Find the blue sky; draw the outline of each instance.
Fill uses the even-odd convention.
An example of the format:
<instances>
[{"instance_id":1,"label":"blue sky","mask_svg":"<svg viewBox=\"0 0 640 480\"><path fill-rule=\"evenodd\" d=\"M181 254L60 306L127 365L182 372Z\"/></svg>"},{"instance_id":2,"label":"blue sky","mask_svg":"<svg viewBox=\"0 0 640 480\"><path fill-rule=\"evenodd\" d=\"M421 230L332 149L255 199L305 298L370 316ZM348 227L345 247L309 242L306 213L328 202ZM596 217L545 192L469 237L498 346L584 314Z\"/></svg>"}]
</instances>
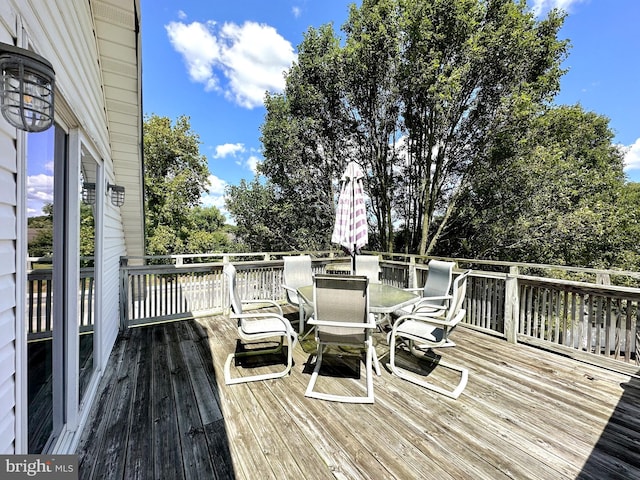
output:
<instances>
[{"instance_id":1,"label":"blue sky","mask_svg":"<svg viewBox=\"0 0 640 480\"><path fill-rule=\"evenodd\" d=\"M285 85L282 74L295 59L297 48L306 29L332 22L337 32L348 16L349 0L246 0L224 1L184 0L178 2L168 0L142 0L143 104L144 113L166 116L174 120L181 114L190 116L192 129L200 136L202 154L206 155L211 173L209 194L202 199L204 204L224 207L223 191L226 185L253 178L256 164L261 161L260 126L264 119L265 110L262 104L265 90L278 91ZM640 10L640 0L528 0L533 12L544 16L552 6L569 12L559 38L570 38L572 47L564 66L570 70L562 79L561 92L556 99L557 104L580 104L586 109L607 116L616 135L615 142L627 147L627 175L630 180L640 181L640 37L637 32ZM30 169L29 177L42 183L45 179Z\"/></svg>"}]
</instances>

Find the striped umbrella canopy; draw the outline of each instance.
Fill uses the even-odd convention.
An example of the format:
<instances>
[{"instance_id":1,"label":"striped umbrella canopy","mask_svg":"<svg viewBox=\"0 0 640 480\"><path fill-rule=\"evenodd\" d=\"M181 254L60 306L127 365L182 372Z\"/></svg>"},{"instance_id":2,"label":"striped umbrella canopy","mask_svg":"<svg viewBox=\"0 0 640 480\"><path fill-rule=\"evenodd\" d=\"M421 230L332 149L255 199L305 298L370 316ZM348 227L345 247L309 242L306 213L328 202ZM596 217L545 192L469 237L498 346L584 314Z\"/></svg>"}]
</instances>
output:
<instances>
[{"instance_id":1,"label":"striped umbrella canopy","mask_svg":"<svg viewBox=\"0 0 640 480\"><path fill-rule=\"evenodd\" d=\"M358 164L350 161L341 179L342 185L336 215L336 220L332 236L331 241L339 244L351 253L355 264L355 252L368 243L368 231L363 184L364 173Z\"/></svg>"}]
</instances>

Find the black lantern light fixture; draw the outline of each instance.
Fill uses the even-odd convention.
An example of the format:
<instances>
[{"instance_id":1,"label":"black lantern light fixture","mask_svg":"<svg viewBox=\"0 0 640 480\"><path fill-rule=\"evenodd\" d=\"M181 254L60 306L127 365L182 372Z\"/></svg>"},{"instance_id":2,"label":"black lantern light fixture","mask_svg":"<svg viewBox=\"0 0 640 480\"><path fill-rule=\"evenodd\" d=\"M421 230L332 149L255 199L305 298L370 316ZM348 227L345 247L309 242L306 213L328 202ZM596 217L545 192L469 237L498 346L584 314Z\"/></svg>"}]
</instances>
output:
<instances>
[{"instance_id":1,"label":"black lantern light fixture","mask_svg":"<svg viewBox=\"0 0 640 480\"><path fill-rule=\"evenodd\" d=\"M96 201L96 184L91 182L84 182L82 189L82 202L88 205L95 205Z\"/></svg>"},{"instance_id":2,"label":"black lantern light fixture","mask_svg":"<svg viewBox=\"0 0 640 480\"><path fill-rule=\"evenodd\" d=\"M123 186L115 185L107 182L107 192L110 192L110 196L111 202L114 206L119 207L124 204L125 196L125 187Z\"/></svg>"},{"instance_id":3,"label":"black lantern light fixture","mask_svg":"<svg viewBox=\"0 0 640 480\"><path fill-rule=\"evenodd\" d=\"M29 132L40 132L46 130L52 125L54 117L54 93L55 75L52 65L44 58L31 51L0 42L0 109L4 118L14 127Z\"/></svg>"}]
</instances>

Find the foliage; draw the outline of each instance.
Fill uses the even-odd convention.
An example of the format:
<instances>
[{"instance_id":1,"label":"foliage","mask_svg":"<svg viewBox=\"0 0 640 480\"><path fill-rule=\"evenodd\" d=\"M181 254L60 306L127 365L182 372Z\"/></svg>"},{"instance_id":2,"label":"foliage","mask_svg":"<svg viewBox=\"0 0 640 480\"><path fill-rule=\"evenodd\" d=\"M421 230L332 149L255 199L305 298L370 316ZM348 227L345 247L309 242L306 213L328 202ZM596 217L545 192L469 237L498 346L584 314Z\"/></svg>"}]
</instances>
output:
<instances>
[{"instance_id":1,"label":"foliage","mask_svg":"<svg viewBox=\"0 0 640 480\"><path fill-rule=\"evenodd\" d=\"M31 231L35 229L37 233L28 245L29 256L37 257L50 256L53 254L53 228L53 204L48 204L43 207L43 215L28 218L28 227ZM93 257L95 250L95 234L93 210L92 206L80 203L80 256L85 257ZM86 266L83 262L82 266Z\"/></svg>"},{"instance_id":2,"label":"foliage","mask_svg":"<svg viewBox=\"0 0 640 480\"><path fill-rule=\"evenodd\" d=\"M305 210L303 206L294 204L282 196L281 192L270 182L263 183L256 177L250 183L242 179L239 185L227 187L227 198L226 207L236 220L236 234L247 251L281 251L304 250L319 250L325 247L315 235L311 227L314 223L314 218L300 218L300 212Z\"/></svg>"},{"instance_id":3,"label":"foliage","mask_svg":"<svg viewBox=\"0 0 640 480\"><path fill-rule=\"evenodd\" d=\"M184 116L179 117L174 124L166 117L152 115L145 118L144 127L145 189L145 197L147 244L147 255L161 255L187 253L202 253L229 249L231 243L229 236L221 232L224 222L224 217L216 207L201 207L199 204L202 193L206 191L207 179L209 174L206 157L199 152L199 136L191 130L189 119Z\"/></svg>"},{"instance_id":4,"label":"foliage","mask_svg":"<svg viewBox=\"0 0 640 480\"><path fill-rule=\"evenodd\" d=\"M640 210L637 201L640 190L632 184L626 184L623 171L623 154L612 142L613 136L606 117L582 110L581 106L562 106L549 109L535 118L524 136L505 135L494 143L494 148L484 160L476 163L468 185L438 247L437 253L465 257L595 267L630 266L638 264L639 249L632 237Z\"/></svg>"},{"instance_id":5,"label":"foliage","mask_svg":"<svg viewBox=\"0 0 640 480\"><path fill-rule=\"evenodd\" d=\"M266 96L267 114L261 131L265 160L260 170L272 183L278 201L300 206L297 223L308 217L333 220L336 181L349 160L356 160L367 174L365 185L370 201L370 248L393 251L394 226L400 223L404 228L403 245L406 251L428 253L434 248L475 162L487 155L495 138L531 117L557 92L567 43L556 38L564 18L553 10L545 20L536 21L523 3L509 0L363 0L361 7L351 6L348 20L344 26L345 42L341 46L331 24L308 30L300 46L298 62L288 71L284 94ZM307 225L321 243L327 243L332 229L326 221ZM431 225L437 214L440 229Z\"/></svg>"},{"instance_id":6,"label":"foliage","mask_svg":"<svg viewBox=\"0 0 640 480\"><path fill-rule=\"evenodd\" d=\"M95 254L95 230L94 207L80 202L80 257L93 257ZM94 265L93 260L81 260L81 267Z\"/></svg>"}]
</instances>

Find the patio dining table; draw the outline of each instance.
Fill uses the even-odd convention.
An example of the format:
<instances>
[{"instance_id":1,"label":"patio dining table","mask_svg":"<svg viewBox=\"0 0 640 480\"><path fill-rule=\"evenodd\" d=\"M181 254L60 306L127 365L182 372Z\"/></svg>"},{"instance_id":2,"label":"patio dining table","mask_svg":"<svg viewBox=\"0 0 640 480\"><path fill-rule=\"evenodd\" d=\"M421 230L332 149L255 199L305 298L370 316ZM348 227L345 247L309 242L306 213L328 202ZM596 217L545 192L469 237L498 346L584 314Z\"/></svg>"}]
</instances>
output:
<instances>
[{"instance_id":1,"label":"patio dining table","mask_svg":"<svg viewBox=\"0 0 640 480\"><path fill-rule=\"evenodd\" d=\"M379 316L378 324L382 323L383 319L388 319L388 315L398 309L416 302L421 298L412 292L391 285L380 283L369 283L369 312L380 315L382 319ZM303 301L313 306L313 284L298 288L298 292Z\"/></svg>"}]
</instances>

